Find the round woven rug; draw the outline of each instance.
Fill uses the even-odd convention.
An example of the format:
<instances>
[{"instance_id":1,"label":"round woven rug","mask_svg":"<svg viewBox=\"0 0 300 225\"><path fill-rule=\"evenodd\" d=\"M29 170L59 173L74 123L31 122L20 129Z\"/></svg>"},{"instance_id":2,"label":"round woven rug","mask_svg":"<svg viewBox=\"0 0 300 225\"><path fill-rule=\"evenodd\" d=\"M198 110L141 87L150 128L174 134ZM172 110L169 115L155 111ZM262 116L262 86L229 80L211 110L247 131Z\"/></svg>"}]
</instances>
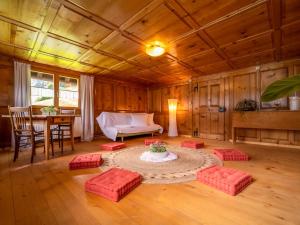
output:
<instances>
[{"instance_id":1,"label":"round woven rug","mask_svg":"<svg viewBox=\"0 0 300 225\"><path fill-rule=\"evenodd\" d=\"M178 159L172 161L156 163L154 162L148 162L140 160L140 156L143 152L148 150L149 147L143 145L139 145L141 146L130 147L120 151L102 154L104 161L100 168L103 170L106 170L113 167L123 168L140 173L143 177L143 183L163 184L184 182L191 181L196 179L196 172L201 169L214 165L222 165L222 162L216 157L212 154L207 153L202 150L196 150L182 147L174 145L166 145L167 150L174 153L178 155Z\"/></svg>"}]
</instances>

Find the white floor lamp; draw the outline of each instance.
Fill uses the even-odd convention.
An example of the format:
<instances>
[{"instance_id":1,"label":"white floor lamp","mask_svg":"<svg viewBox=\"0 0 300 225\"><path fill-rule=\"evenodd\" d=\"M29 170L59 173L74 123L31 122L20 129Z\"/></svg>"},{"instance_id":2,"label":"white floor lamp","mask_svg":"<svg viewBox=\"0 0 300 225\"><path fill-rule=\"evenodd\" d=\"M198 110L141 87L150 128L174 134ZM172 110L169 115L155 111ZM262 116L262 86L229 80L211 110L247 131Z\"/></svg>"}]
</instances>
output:
<instances>
[{"instance_id":1,"label":"white floor lamp","mask_svg":"<svg viewBox=\"0 0 300 225\"><path fill-rule=\"evenodd\" d=\"M177 128L176 116L177 104L177 99L168 99L169 113L169 125L168 136L173 137L179 136L178 135Z\"/></svg>"}]
</instances>

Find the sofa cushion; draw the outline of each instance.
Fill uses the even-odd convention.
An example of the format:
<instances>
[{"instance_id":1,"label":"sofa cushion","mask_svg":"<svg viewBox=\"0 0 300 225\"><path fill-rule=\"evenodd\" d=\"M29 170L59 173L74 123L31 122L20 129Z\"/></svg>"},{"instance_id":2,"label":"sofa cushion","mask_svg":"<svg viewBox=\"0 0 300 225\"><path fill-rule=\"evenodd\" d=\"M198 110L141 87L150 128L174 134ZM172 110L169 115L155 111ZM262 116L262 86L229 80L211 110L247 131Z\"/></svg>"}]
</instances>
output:
<instances>
[{"instance_id":1,"label":"sofa cushion","mask_svg":"<svg viewBox=\"0 0 300 225\"><path fill-rule=\"evenodd\" d=\"M146 115L148 115L148 125L150 126L154 124L154 113L150 113Z\"/></svg>"},{"instance_id":2,"label":"sofa cushion","mask_svg":"<svg viewBox=\"0 0 300 225\"><path fill-rule=\"evenodd\" d=\"M131 124L132 126L143 127L148 126L148 115L146 114L131 114Z\"/></svg>"},{"instance_id":3,"label":"sofa cushion","mask_svg":"<svg viewBox=\"0 0 300 225\"><path fill-rule=\"evenodd\" d=\"M115 125L130 125L131 121L131 114L127 113L114 113L112 114L113 116L112 115L113 125L112 123L113 127Z\"/></svg>"}]
</instances>

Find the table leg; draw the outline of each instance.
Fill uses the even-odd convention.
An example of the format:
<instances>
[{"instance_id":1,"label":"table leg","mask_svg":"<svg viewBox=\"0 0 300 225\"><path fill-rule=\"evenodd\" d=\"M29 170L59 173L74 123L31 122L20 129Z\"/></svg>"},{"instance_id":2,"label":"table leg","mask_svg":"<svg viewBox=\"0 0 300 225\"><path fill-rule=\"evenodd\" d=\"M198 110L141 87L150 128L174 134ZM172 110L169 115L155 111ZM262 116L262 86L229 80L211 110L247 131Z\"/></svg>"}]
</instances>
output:
<instances>
[{"instance_id":1,"label":"table leg","mask_svg":"<svg viewBox=\"0 0 300 225\"><path fill-rule=\"evenodd\" d=\"M71 142L71 147L73 152L74 150L74 118L71 122L71 128L70 132Z\"/></svg>"},{"instance_id":2,"label":"table leg","mask_svg":"<svg viewBox=\"0 0 300 225\"><path fill-rule=\"evenodd\" d=\"M236 136L235 131L235 127L232 127L232 143L235 144L236 140L235 134Z\"/></svg>"},{"instance_id":3,"label":"table leg","mask_svg":"<svg viewBox=\"0 0 300 225\"><path fill-rule=\"evenodd\" d=\"M49 152L50 142L49 144L50 136L50 125L48 120L47 118L44 122L44 138L45 150L46 158L48 161L49 157Z\"/></svg>"}]
</instances>

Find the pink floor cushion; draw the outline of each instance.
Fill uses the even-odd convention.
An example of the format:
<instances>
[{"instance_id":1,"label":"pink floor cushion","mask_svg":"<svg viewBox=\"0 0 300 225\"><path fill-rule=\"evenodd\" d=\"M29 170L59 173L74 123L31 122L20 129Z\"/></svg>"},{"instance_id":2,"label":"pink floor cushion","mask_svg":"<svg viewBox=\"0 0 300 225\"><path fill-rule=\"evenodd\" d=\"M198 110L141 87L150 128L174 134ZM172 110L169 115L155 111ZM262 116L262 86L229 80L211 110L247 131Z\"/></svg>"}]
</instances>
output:
<instances>
[{"instance_id":1,"label":"pink floor cushion","mask_svg":"<svg viewBox=\"0 0 300 225\"><path fill-rule=\"evenodd\" d=\"M192 141L185 140L187 141L182 141L181 146L182 147L192 148L196 149L203 148L204 146L204 142L196 141L194 141L190 140Z\"/></svg>"},{"instance_id":2,"label":"pink floor cushion","mask_svg":"<svg viewBox=\"0 0 300 225\"><path fill-rule=\"evenodd\" d=\"M85 184L85 190L92 193L96 194L108 199L116 202L118 201L127 194L140 184L142 180L142 176L140 174L123 169L117 168L112 168L107 171L88 180Z\"/></svg>"},{"instance_id":3,"label":"pink floor cushion","mask_svg":"<svg viewBox=\"0 0 300 225\"><path fill-rule=\"evenodd\" d=\"M69 164L69 169L73 170L76 169L92 168L99 167L102 163L103 161L101 157L101 154L83 154L85 155L81 155L75 156Z\"/></svg>"},{"instance_id":4,"label":"pink floor cushion","mask_svg":"<svg viewBox=\"0 0 300 225\"><path fill-rule=\"evenodd\" d=\"M222 160L227 161L247 161L249 160L249 156L245 153L239 150L233 149L215 149L214 148L213 153Z\"/></svg>"},{"instance_id":5,"label":"pink floor cushion","mask_svg":"<svg viewBox=\"0 0 300 225\"><path fill-rule=\"evenodd\" d=\"M252 176L242 171L236 170L237 169L228 168L217 166L213 166L204 169L197 172L197 180L203 183L213 187L222 191L230 195L235 195L237 194L247 187L252 181Z\"/></svg>"},{"instance_id":6,"label":"pink floor cushion","mask_svg":"<svg viewBox=\"0 0 300 225\"><path fill-rule=\"evenodd\" d=\"M155 143L162 143L162 140L156 138L152 138L150 139L146 139L144 140L144 144L148 146L149 145Z\"/></svg>"},{"instance_id":7,"label":"pink floor cushion","mask_svg":"<svg viewBox=\"0 0 300 225\"><path fill-rule=\"evenodd\" d=\"M102 144L101 147L102 150L106 150L111 151L121 149L126 147L126 144L121 142L109 142L111 143Z\"/></svg>"}]
</instances>

